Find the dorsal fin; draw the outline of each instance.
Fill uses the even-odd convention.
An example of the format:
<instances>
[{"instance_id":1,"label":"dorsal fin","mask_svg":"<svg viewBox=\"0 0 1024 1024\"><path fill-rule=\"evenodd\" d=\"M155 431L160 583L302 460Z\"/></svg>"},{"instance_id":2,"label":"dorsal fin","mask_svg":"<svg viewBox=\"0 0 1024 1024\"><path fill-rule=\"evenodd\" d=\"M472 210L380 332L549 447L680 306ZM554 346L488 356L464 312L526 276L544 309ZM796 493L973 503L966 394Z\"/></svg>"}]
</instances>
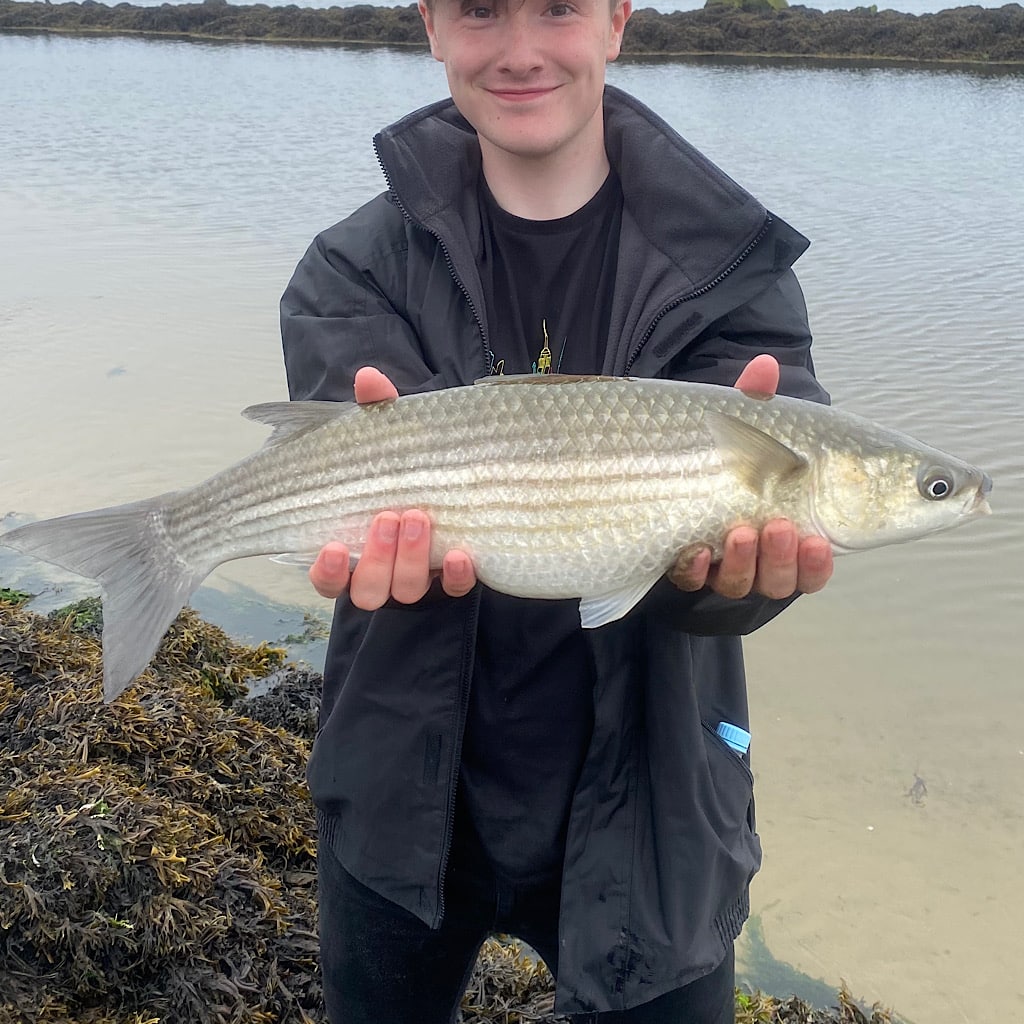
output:
<instances>
[{"instance_id":1,"label":"dorsal fin","mask_svg":"<svg viewBox=\"0 0 1024 1024\"><path fill-rule=\"evenodd\" d=\"M355 403L322 401L297 401L293 402L271 402L254 405L243 410L242 415L248 419L271 426L274 430L263 446L274 446L349 413L356 407Z\"/></svg>"},{"instance_id":2,"label":"dorsal fin","mask_svg":"<svg viewBox=\"0 0 1024 1024\"><path fill-rule=\"evenodd\" d=\"M634 380L638 378L620 377L601 375L567 374L554 373L546 374L524 374L494 375L474 380L475 385L525 384L548 385L604 381L608 382L613 381Z\"/></svg>"}]
</instances>

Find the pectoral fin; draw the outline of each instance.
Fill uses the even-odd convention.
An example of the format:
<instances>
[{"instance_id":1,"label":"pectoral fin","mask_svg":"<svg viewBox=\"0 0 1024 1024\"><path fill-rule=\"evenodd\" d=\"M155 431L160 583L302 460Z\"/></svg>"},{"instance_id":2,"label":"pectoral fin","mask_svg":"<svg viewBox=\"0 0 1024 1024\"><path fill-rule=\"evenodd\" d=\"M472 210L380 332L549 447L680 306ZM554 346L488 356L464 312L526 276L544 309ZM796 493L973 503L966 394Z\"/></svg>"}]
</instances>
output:
<instances>
[{"instance_id":1,"label":"pectoral fin","mask_svg":"<svg viewBox=\"0 0 1024 1024\"><path fill-rule=\"evenodd\" d=\"M724 461L746 486L756 493L763 492L768 481L775 483L808 470L809 464L807 459L768 434L738 418L724 413L710 410L705 413L704 422L712 436Z\"/></svg>"},{"instance_id":2,"label":"pectoral fin","mask_svg":"<svg viewBox=\"0 0 1024 1024\"><path fill-rule=\"evenodd\" d=\"M660 571L655 575L616 591L594 597L580 599L580 614L582 627L589 629L602 626L621 618L637 605L640 601L664 574Z\"/></svg>"},{"instance_id":3,"label":"pectoral fin","mask_svg":"<svg viewBox=\"0 0 1024 1024\"><path fill-rule=\"evenodd\" d=\"M319 551L313 552L297 552L283 553L270 556L270 561L278 564L308 568L312 566L318 557Z\"/></svg>"},{"instance_id":4,"label":"pectoral fin","mask_svg":"<svg viewBox=\"0 0 1024 1024\"><path fill-rule=\"evenodd\" d=\"M279 564L289 566L295 566L308 569L314 564L319 555L319 551L282 553L269 556L270 561ZM350 552L350 569L354 568L359 559L359 552Z\"/></svg>"}]
</instances>

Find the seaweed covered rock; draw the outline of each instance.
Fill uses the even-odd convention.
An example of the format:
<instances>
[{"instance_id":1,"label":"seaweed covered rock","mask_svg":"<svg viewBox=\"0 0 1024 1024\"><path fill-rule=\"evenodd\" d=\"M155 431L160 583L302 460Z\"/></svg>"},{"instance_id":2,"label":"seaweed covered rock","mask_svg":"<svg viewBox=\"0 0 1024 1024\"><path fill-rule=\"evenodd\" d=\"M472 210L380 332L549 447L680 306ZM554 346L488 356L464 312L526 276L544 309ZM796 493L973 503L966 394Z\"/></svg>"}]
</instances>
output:
<instances>
[{"instance_id":1,"label":"seaweed covered rock","mask_svg":"<svg viewBox=\"0 0 1024 1024\"><path fill-rule=\"evenodd\" d=\"M272 728L282 728L311 744L317 732L320 699L321 677L312 671L289 664L258 681L249 695L236 703L236 709L250 718Z\"/></svg>"},{"instance_id":2,"label":"seaweed covered rock","mask_svg":"<svg viewBox=\"0 0 1024 1024\"><path fill-rule=\"evenodd\" d=\"M517 941L490 941L484 945L462 1001L460 1024L565 1024L569 1024L569 1018L553 1014L554 980L546 966Z\"/></svg>"},{"instance_id":3,"label":"seaweed covered rock","mask_svg":"<svg viewBox=\"0 0 1024 1024\"><path fill-rule=\"evenodd\" d=\"M100 645L79 610L45 620L9 603L0 603L0 961L0 1020L91 1024L306 1021L321 1020L315 927L315 855L312 814L303 779L308 743L258 723L226 706L249 676L264 675L281 663L281 651L238 647L188 610L175 622L144 680L111 706L101 703Z\"/></svg>"}]
</instances>

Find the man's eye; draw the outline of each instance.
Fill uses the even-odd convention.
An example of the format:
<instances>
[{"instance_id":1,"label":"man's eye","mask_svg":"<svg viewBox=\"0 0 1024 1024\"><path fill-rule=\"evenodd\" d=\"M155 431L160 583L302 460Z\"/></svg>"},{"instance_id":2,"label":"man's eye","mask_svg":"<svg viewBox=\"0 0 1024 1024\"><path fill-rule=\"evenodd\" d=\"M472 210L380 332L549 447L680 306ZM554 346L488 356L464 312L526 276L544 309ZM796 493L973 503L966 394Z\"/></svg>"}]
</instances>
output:
<instances>
[{"instance_id":1,"label":"man's eye","mask_svg":"<svg viewBox=\"0 0 1024 1024\"><path fill-rule=\"evenodd\" d=\"M549 9L551 14L556 17L563 17L571 13L571 7L567 4L555 4Z\"/></svg>"},{"instance_id":2,"label":"man's eye","mask_svg":"<svg viewBox=\"0 0 1024 1024\"><path fill-rule=\"evenodd\" d=\"M491 17L492 13L491 8L482 6L470 7L467 12L469 16L474 19L485 19Z\"/></svg>"}]
</instances>

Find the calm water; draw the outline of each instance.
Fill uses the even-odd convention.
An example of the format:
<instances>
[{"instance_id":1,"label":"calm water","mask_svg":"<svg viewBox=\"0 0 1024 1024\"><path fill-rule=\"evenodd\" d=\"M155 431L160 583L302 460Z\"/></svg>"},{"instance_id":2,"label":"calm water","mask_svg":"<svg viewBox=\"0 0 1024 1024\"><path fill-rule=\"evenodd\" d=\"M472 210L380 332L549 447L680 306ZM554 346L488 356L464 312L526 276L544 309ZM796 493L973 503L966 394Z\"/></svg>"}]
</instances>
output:
<instances>
[{"instance_id":1,"label":"calm water","mask_svg":"<svg viewBox=\"0 0 1024 1024\"><path fill-rule=\"evenodd\" d=\"M749 641L759 816L767 856L754 890L756 923L742 952L748 978L771 989L815 993L840 981L920 1022L1004 1022L1024 1012L1021 850L1024 846L1024 719L1021 625L1024 620L1024 306L1020 241L1024 234L1024 76L971 72L709 62L617 65L610 78L652 104L695 143L815 242L798 266L812 313L819 373L842 405L918 435L986 467L995 479L995 517L952 534L843 560L828 591L804 601ZM383 185L368 139L377 127L445 91L442 70L424 54L269 46L0 36L0 393L5 417L0 463L0 515L41 516L145 496L200 479L261 443L263 432L237 415L246 404L285 397L275 303L308 240ZM271 601L319 607L299 573L256 560L220 571L207 591L257 595L237 627L262 638L279 639ZM38 584L35 566L0 559L1 584ZM73 593L53 577L43 607ZM916 776L928 787L921 804L909 798Z\"/></svg>"}]
</instances>

